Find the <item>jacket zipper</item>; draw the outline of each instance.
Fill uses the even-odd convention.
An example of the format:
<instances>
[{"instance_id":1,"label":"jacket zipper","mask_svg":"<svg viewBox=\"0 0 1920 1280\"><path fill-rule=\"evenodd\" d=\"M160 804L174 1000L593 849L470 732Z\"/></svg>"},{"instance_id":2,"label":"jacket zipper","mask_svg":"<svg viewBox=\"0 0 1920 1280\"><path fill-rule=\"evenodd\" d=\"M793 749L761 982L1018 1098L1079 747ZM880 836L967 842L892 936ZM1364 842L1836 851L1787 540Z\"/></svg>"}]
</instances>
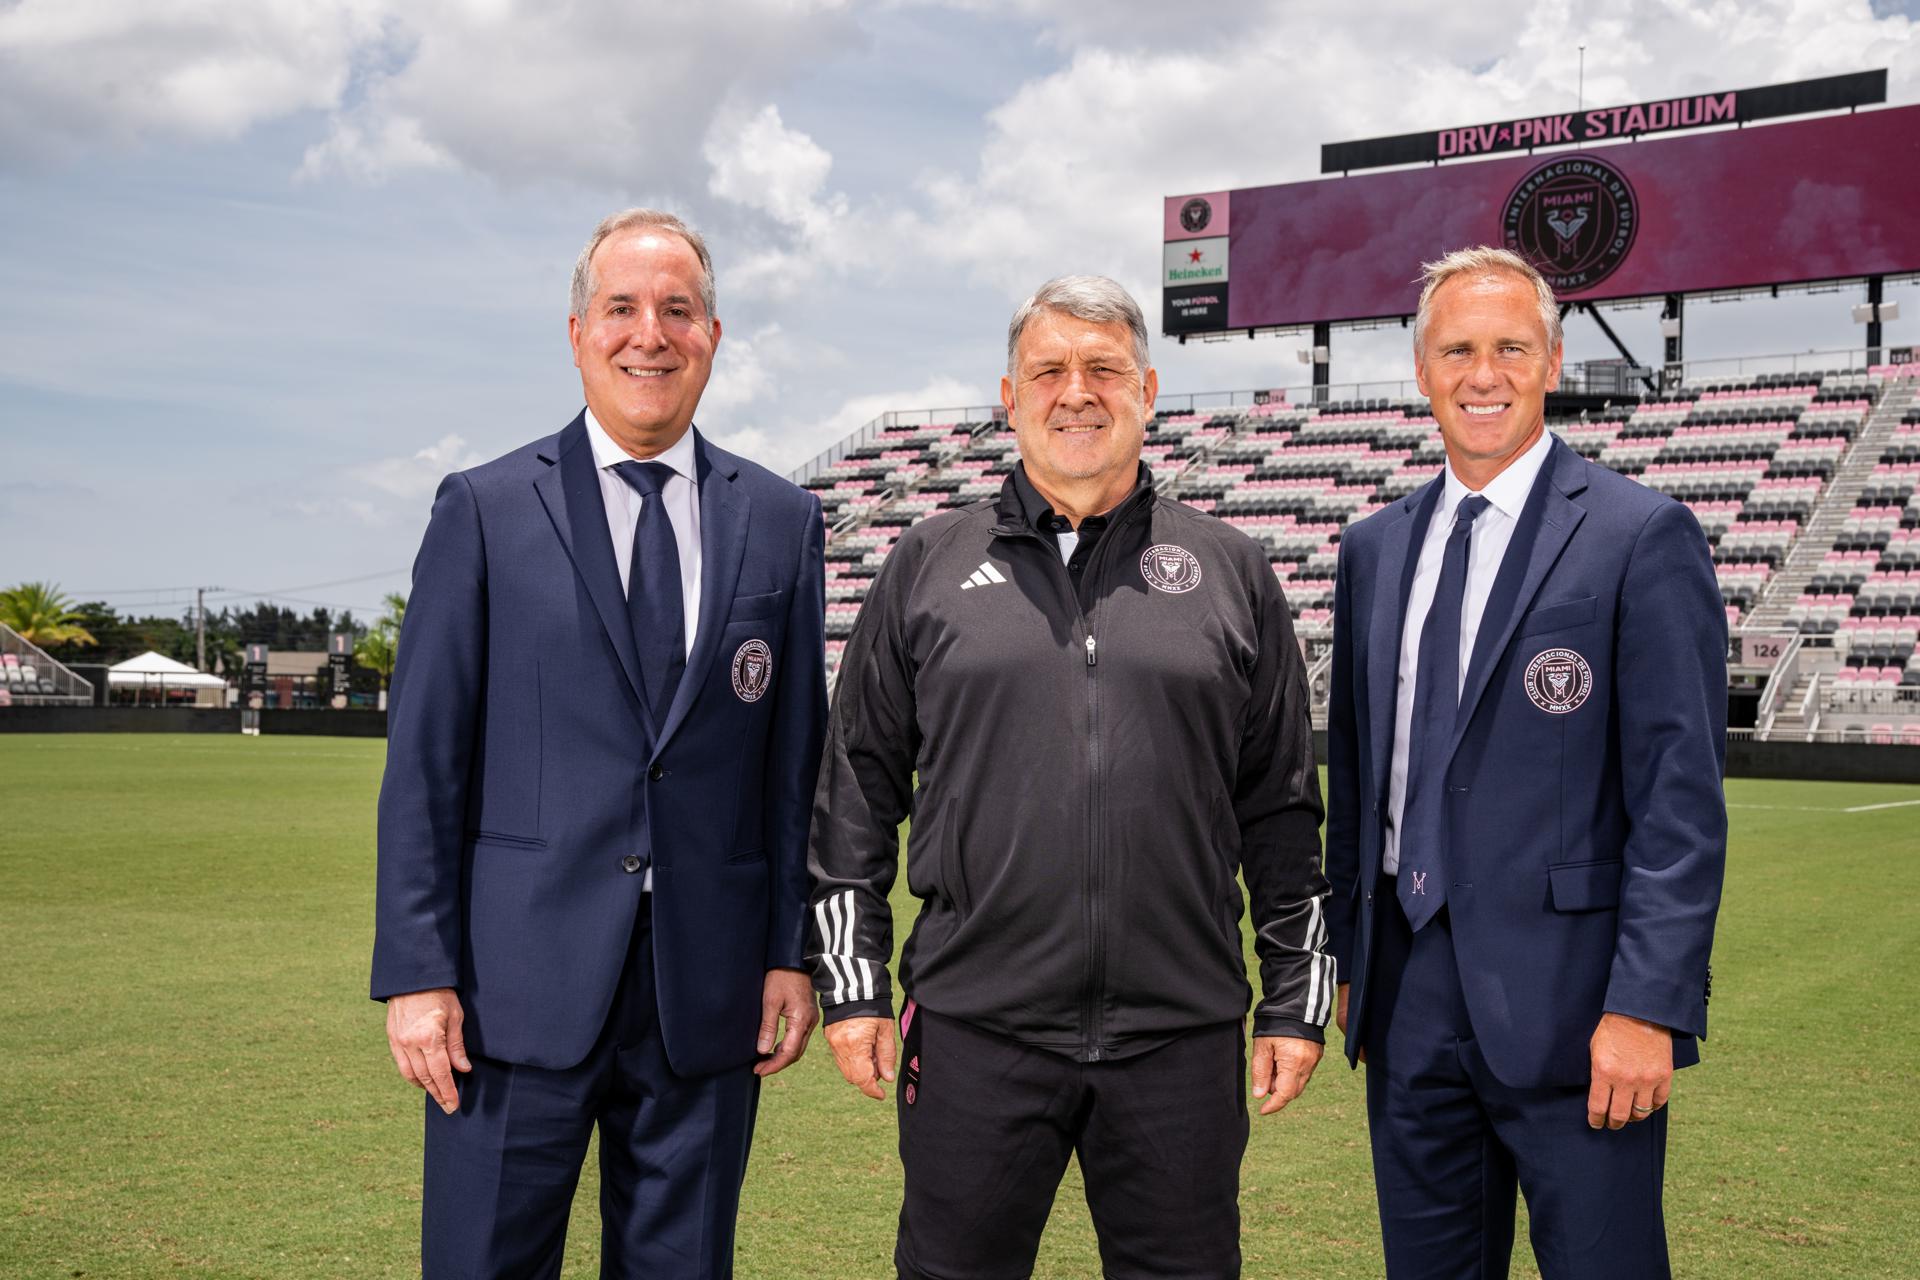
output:
<instances>
[{"instance_id":1,"label":"jacket zipper","mask_svg":"<svg viewBox=\"0 0 1920 1280\"><path fill-rule=\"evenodd\" d=\"M1084 916L1088 939L1082 1002L1083 1060L1094 1063L1105 1059L1102 979L1105 963L1105 915L1101 901L1104 793L1097 672L1097 644L1091 612L1082 606L1077 589L1056 545L1034 531L1025 529L1007 536L1028 539L1042 545L1064 581L1082 629L1088 702L1088 737L1087 844L1084 869L1085 899ZM1092 579L1097 566L1110 558L1109 550L1121 528L1131 523L1134 512L1108 527L1092 552L1083 572Z\"/></svg>"}]
</instances>

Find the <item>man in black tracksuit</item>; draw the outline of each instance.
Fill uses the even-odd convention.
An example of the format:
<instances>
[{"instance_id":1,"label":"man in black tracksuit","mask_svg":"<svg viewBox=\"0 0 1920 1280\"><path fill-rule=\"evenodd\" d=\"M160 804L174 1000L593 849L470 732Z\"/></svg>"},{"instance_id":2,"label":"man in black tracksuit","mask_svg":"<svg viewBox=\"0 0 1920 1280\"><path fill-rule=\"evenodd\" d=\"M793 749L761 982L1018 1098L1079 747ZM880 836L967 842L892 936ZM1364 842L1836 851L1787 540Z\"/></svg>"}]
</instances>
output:
<instances>
[{"instance_id":1,"label":"man in black tracksuit","mask_svg":"<svg viewBox=\"0 0 1920 1280\"><path fill-rule=\"evenodd\" d=\"M1028 1276L1067 1156L1078 1154L1108 1276L1231 1276L1239 1274L1237 1175L1247 1136L1244 1019L1251 998L1242 946L1240 870L1251 898L1264 997L1255 1009L1253 1085L1270 1113L1298 1094L1317 1062L1334 992L1317 830L1322 813L1311 745L1304 667L1281 591L1260 547L1229 524L1157 495L1138 455L1156 389L1139 308L1117 284L1093 276L1051 281L1014 316L1003 396L1024 458L997 498L924 520L903 534L870 592L842 662L814 815L811 962L831 1045L846 1079L875 1098L896 1075L890 959L899 823L912 815L906 876L922 908L901 958L900 1148L906 1177L896 1264L903 1277Z\"/></svg>"}]
</instances>

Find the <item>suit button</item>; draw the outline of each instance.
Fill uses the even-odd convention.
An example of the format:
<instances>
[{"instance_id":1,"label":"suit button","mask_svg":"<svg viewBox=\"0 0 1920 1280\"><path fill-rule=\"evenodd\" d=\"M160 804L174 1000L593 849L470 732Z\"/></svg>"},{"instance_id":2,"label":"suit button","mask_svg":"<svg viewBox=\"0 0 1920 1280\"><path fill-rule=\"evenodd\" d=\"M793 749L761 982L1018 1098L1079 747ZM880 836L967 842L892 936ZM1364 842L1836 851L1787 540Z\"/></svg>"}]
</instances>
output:
<instances>
[{"instance_id":1,"label":"suit button","mask_svg":"<svg viewBox=\"0 0 1920 1280\"><path fill-rule=\"evenodd\" d=\"M621 861L621 866L624 871L631 874L639 872L643 866L643 860L638 855L628 854Z\"/></svg>"},{"instance_id":2,"label":"suit button","mask_svg":"<svg viewBox=\"0 0 1920 1280\"><path fill-rule=\"evenodd\" d=\"M651 766L648 772L648 778L652 781L656 782L661 780L666 776L666 772L663 767L656 763Z\"/></svg>"}]
</instances>

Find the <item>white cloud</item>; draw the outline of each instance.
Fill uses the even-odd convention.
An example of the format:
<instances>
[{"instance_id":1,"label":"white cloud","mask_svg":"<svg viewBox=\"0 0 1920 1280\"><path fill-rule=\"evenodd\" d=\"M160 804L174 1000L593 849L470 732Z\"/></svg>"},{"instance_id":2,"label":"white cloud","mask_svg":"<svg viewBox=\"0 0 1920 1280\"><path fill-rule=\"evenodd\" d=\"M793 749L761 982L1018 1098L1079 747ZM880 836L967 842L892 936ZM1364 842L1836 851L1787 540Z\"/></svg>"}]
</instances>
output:
<instances>
[{"instance_id":1,"label":"white cloud","mask_svg":"<svg viewBox=\"0 0 1920 1280\"><path fill-rule=\"evenodd\" d=\"M352 479L358 484L397 498L418 499L433 494L441 480L449 473L477 465L484 460L459 434L448 433L435 442L410 455L384 458L353 468Z\"/></svg>"},{"instance_id":2,"label":"white cloud","mask_svg":"<svg viewBox=\"0 0 1920 1280\"><path fill-rule=\"evenodd\" d=\"M712 374L701 398L700 409L703 414L722 416L774 394L779 384L772 364L779 358L782 336L778 325L771 325L750 337L723 330L721 341L716 349Z\"/></svg>"},{"instance_id":3,"label":"white cloud","mask_svg":"<svg viewBox=\"0 0 1920 1280\"><path fill-rule=\"evenodd\" d=\"M564 6L419 0L403 8L413 55L392 70L371 74L359 100L344 104L333 124L334 133L383 138L391 121L408 120L428 156L447 158L512 187L554 180L621 192L689 195L707 125L739 85L766 86L859 37L841 0L734 0L724 5L634 5L623 0L589 0ZM321 172L331 154L326 143L309 157L309 168ZM386 156L389 172L407 168L408 154Z\"/></svg>"},{"instance_id":4,"label":"white cloud","mask_svg":"<svg viewBox=\"0 0 1920 1280\"><path fill-rule=\"evenodd\" d=\"M108 0L22 0L0 11L0 152L60 154L72 141L225 140L302 110L328 112L327 134L309 148L300 169L309 178L338 172L362 181L454 164L512 186L556 180L616 191L692 194L707 123L742 84L761 91L861 40L848 0L736 0L700 5L634 5L625 0L581 0L564 6L512 0L194 0L136 4Z\"/></svg>"},{"instance_id":5,"label":"white cloud","mask_svg":"<svg viewBox=\"0 0 1920 1280\"><path fill-rule=\"evenodd\" d=\"M348 85L354 60L382 47L388 31L387 0L342 0L322 5L295 0L252 0L242 5L213 0L181 0L168 4L126 4L108 0L24 0L0 12L0 150L58 155L71 140L103 137L119 142L159 136L211 141L234 138L255 124L301 110L331 107Z\"/></svg>"},{"instance_id":6,"label":"white cloud","mask_svg":"<svg viewBox=\"0 0 1920 1280\"><path fill-rule=\"evenodd\" d=\"M714 195L763 212L786 225L802 231L818 228L826 219L845 209L845 197L834 197L824 204L815 201L832 165L832 156L805 133L786 128L777 106L770 103L751 113L736 107L719 112L707 134L703 152L712 169L707 188Z\"/></svg>"},{"instance_id":7,"label":"white cloud","mask_svg":"<svg viewBox=\"0 0 1920 1280\"><path fill-rule=\"evenodd\" d=\"M452 155L426 139L420 121L409 117L391 116L362 123L339 120L326 138L307 149L296 177L305 181L321 180L333 173L364 183L377 182L396 171L456 168Z\"/></svg>"}]
</instances>

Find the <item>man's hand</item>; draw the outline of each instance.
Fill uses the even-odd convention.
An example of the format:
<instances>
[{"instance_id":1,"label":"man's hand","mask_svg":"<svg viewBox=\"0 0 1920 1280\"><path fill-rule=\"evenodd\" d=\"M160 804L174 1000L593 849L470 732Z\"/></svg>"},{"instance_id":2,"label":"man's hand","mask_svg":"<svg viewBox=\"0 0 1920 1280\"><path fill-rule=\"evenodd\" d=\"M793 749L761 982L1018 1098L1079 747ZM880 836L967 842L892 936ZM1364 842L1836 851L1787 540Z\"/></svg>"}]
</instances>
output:
<instances>
[{"instance_id":1,"label":"man's hand","mask_svg":"<svg viewBox=\"0 0 1920 1280\"><path fill-rule=\"evenodd\" d=\"M833 1051L838 1068L845 1079L864 1094L875 1099L884 1099L885 1093L881 1080L892 1082L895 1078L897 1052L891 1018L851 1017L829 1024L823 1030Z\"/></svg>"},{"instance_id":2,"label":"man's hand","mask_svg":"<svg viewBox=\"0 0 1920 1280\"><path fill-rule=\"evenodd\" d=\"M1323 1053L1323 1045L1300 1037L1255 1036L1251 1071L1254 1097L1266 1099L1258 1112L1263 1115L1278 1112L1303 1091Z\"/></svg>"},{"instance_id":3,"label":"man's hand","mask_svg":"<svg viewBox=\"0 0 1920 1280\"><path fill-rule=\"evenodd\" d=\"M439 988L390 997L387 1002L387 1032L390 1050L401 1075L410 1083L426 1090L448 1115L460 1107L453 1071L468 1072L473 1068L463 1045L463 1009L452 988Z\"/></svg>"},{"instance_id":4,"label":"man's hand","mask_svg":"<svg viewBox=\"0 0 1920 1280\"><path fill-rule=\"evenodd\" d=\"M1348 1034L1348 1020L1349 1000L1351 983L1340 983L1337 987L1337 1000L1336 1021L1338 1028L1345 1038ZM1366 1051L1363 1046L1358 1052L1358 1061L1364 1063L1366 1059Z\"/></svg>"},{"instance_id":5,"label":"man's hand","mask_svg":"<svg viewBox=\"0 0 1920 1280\"><path fill-rule=\"evenodd\" d=\"M762 1018L757 1051L774 1055L753 1067L756 1076L766 1077L779 1072L800 1058L819 1015L810 978L805 971L792 969L772 969L767 972L763 987ZM775 1048L781 1018L786 1022L784 1039L778 1039L778 1052Z\"/></svg>"},{"instance_id":6,"label":"man's hand","mask_svg":"<svg viewBox=\"0 0 1920 1280\"><path fill-rule=\"evenodd\" d=\"M1607 1013L1603 1015L1590 1042L1591 1076L1588 1104L1589 1127L1619 1129L1628 1122L1643 1120L1668 1102L1673 1070L1673 1042L1671 1032L1663 1026L1619 1014Z\"/></svg>"}]
</instances>

